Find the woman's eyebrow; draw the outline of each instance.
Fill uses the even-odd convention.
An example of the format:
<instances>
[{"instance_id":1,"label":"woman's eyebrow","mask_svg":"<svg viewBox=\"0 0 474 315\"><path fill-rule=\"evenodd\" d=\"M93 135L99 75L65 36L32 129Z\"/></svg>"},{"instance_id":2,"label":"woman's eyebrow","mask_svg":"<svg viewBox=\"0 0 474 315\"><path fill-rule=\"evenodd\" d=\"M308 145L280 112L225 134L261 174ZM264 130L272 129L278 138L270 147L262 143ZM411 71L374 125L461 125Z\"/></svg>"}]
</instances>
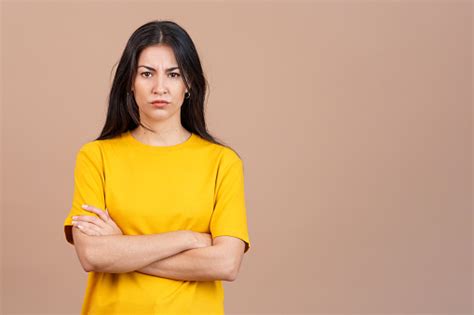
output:
<instances>
[{"instance_id":1,"label":"woman's eyebrow","mask_svg":"<svg viewBox=\"0 0 474 315\"><path fill-rule=\"evenodd\" d=\"M149 66L141 65L139 66L138 67L138 68L143 67L149 70L154 71L155 71L155 69ZM179 67L177 66L173 66L175 67L171 67L165 70L168 71L166 72L171 71L177 69L179 69Z\"/></svg>"}]
</instances>

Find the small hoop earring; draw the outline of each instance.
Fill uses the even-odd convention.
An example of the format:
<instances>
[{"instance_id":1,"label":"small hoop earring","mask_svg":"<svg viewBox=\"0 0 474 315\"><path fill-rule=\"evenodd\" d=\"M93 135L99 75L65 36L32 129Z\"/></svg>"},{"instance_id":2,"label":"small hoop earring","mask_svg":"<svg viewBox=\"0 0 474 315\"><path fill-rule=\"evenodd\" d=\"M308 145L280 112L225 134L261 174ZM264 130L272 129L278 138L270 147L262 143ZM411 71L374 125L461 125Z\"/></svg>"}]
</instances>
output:
<instances>
[{"instance_id":1,"label":"small hoop earring","mask_svg":"<svg viewBox=\"0 0 474 315\"><path fill-rule=\"evenodd\" d=\"M185 98L188 99L189 99L190 95L190 93L188 92L185 93Z\"/></svg>"}]
</instances>

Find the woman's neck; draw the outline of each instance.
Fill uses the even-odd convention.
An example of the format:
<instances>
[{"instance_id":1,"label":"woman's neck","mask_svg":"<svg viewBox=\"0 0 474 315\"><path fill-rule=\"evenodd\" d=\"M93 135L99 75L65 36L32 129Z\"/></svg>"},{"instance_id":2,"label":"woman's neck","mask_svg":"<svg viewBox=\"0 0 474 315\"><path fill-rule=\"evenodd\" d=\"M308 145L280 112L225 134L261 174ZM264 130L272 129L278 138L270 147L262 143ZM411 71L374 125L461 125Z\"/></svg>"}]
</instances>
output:
<instances>
[{"instance_id":1,"label":"woman's neck","mask_svg":"<svg viewBox=\"0 0 474 315\"><path fill-rule=\"evenodd\" d=\"M178 144L183 142L187 140L191 135L191 133L181 126L176 128L171 128L164 130L159 130L154 132L154 133L140 126L130 131L131 135L136 139L143 143L154 146L169 146Z\"/></svg>"}]
</instances>

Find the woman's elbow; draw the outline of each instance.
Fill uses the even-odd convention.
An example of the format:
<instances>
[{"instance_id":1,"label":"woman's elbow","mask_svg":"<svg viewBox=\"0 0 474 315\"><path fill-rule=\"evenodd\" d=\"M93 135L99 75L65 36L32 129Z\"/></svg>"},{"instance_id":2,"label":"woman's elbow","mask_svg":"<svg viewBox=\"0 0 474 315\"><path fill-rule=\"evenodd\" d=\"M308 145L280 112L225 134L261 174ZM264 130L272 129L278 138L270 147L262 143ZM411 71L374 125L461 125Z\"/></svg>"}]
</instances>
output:
<instances>
[{"instance_id":1,"label":"woman's elbow","mask_svg":"<svg viewBox=\"0 0 474 315\"><path fill-rule=\"evenodd\" d=\"M236 280L240 269L240 265L241 259L232 259L228 265L229 267L224 274L223 280L230 282L232 282Z\"/></svg>"},{"instance_id":2,"label":"woman's elbow","mask_svg":"<svg viewBox=\"0 0 474 315\"><path fill-rule=\"evenodd\" d=\"M72 229L73 241L77 256L84 271L88 272L95 271L95 267L91 253L92 252L87 238L90 236L83 234L78 228L73 227Z\"/></svg>"},{"instance_id":3,"label":"woman's elbow","mask_svg":"<svg viewBox=\"0 0 474 315\"><path fill-rule=\"evenodd\" d=\"M87 255L84 255L81 260L81 258L80 257L80 262L82 267L85 272L89 272L96 271L96 266L91 263L89 257L88 259Z\"/></svg>"}]
</instances>

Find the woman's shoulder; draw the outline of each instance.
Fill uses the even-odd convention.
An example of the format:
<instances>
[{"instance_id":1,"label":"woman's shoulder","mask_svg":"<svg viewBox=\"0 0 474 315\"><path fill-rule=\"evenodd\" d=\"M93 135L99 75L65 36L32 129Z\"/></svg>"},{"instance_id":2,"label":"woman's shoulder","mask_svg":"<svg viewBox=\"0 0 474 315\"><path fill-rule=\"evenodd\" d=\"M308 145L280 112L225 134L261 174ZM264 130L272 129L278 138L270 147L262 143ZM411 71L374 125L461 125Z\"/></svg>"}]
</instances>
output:
<instances>
[{"instance_id":1,"label":"woman's shoulder","mask_svg":"<svg viewBox=\"0 0 474 315\"><path fill-rule=\"evenodd\" d=\"M123 143L124 139L123 135L118 135L114 137L106 139L97 139L87 140L80 145L79 150L80 151L102 151L110 147L118 144L119 145Z\"/></svg>"},{"instance_id":2,"label":"woman's shoulder","mask_svg":"<svg viewBox=\"0 0 474 315\"><path fill-rule=\"evenodd\" d=\"M198 147L205 150L209 154L212 159L217 161L220 166L224 166L232 164L238 161L242 162L241 158L236 149L229 145L221 141L217 143L202 138L198 136Z\"/></svg>"},{"instance_id":3,"label":"woman's shoulder","mask_svg":"<svg viewBox=\"0 0 474 315\"><path fill-rule=\"evenodd\" d=\"M241 159L239 155L236 150L229 146L222 146L221 151L222 159L224 159L230 162L241 161Z\"/></svg>"},{"instance_id":4,"label":"woman's shoulder","mask_svg":"<svg viewBox=\"0 0 474 315\"><path fill-rule=\"evenodd\" d=\"M218 158L220 167L225 168L229 167L237 163L242 164L243 162L240 156L235 149L230 146L226 145L219 145L221 144L217 145L219 150L218 154Z\"/></svg>"},{"instance_id":5,"label":"woman's shoulder","mask_svg":"<svg viewBox=\"0 0 474 315\"><path fill-rule=\"evenodd\" d=\"M100 164L103 159L103 154L100 141L95 140L84 142L79 145L77 150L75 154L77 163L80 161L89 163Z\"/></svg>"},{"instance_id":6,"label":"woman's shoulder","mask_svg":"<svg viewBox=\"0 0 474 315\"><path fill-rule=\"evenodd\" d=\"M117 138L113 138L111 139L100 139L102 140L95 139L83 141L77 148L76 153L79 156L84 156L94 160L101 160L106 153L113 145L117 140Z\"/></svg>"}]
</instances>

